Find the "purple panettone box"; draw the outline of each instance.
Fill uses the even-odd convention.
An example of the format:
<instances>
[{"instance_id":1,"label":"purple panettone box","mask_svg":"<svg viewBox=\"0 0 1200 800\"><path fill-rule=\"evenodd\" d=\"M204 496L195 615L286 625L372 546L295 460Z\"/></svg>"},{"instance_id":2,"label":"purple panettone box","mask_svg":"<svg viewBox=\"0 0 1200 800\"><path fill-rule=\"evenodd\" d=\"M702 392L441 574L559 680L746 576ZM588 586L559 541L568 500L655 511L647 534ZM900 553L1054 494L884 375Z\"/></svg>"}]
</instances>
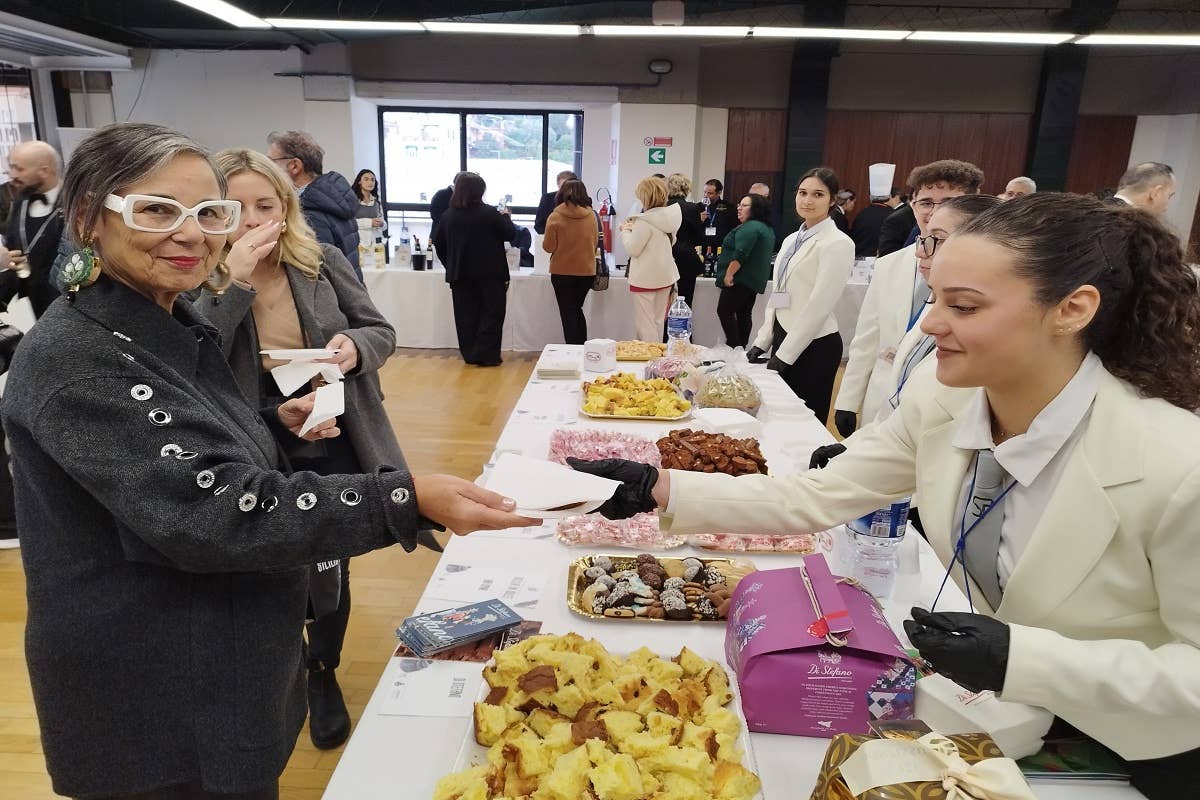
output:
<instances>
[{"instance_id":1,"label":"purple panettone box","mask_svg":"<svg viewBox=\"0 0 1200 800\"><path fill-rule=\"evenodd\" d=\"M751 731L829 737L839 733L868 733L870 719L909 719L913 717L916 671L873 597L855 583L833 577L822 554L805 557L802 567L754 572L740 581L731 598L725 641L726 660L738 676L743 711Z\"/></svg>"}]
</instances>

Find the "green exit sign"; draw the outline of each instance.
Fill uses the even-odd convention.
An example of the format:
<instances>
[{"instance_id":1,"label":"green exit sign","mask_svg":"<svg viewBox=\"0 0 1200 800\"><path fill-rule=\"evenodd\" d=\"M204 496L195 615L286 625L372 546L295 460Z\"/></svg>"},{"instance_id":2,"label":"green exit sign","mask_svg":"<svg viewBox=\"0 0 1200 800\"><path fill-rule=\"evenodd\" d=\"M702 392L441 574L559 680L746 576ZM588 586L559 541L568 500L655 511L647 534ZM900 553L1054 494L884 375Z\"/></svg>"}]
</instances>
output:
<instances>
[{"instance_id":1,"label":"green exit sign","mask_svg":"<svg viewBox=\"0 0 1200 800\"><path fill-rule=\"evenodd\" d=\"M651 165L661 165L665 164L666 158L666 148L660 147L652 147L648 149L648 163Z\"/></svg>"}]
</instances>

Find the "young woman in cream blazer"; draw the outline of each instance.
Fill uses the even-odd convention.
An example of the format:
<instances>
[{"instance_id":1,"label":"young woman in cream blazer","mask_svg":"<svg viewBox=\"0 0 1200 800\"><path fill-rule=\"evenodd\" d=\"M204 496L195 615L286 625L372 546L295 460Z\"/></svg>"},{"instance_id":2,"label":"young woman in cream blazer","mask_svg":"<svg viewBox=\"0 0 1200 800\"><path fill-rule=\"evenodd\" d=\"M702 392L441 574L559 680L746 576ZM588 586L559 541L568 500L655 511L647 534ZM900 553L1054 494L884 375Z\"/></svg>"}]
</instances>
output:
<instances>
[{"instance_id":1,"label":"young woman in cream blazer","mask_svg":"<svg viewBox=\"0 0 1200 800\"><path fill-rule=\"evenodd\" d=\"M773 289L769 297L765 319L748 354L754 361L770 348L773 352L767 368L775 370L823 423L827 418L836 374L842 353L842 343L833 309L845 287L854 259L854 242L837 228L830 216L838 190L837 175L827 168L815 168L802 175L795 196L796 209L803 222L800 230L785 239L775 262Z\"/></svg>"},{"instance_id":2,"label":"young woman in cream blazer","mask_svg":"<svg viewBox=\"0 0 1200 800\"><path fill-rule=\"evenodd\" d=\"M1153 800L1189 796L1200 765L1200 533L1200 421L1190 410L1200 406L1200 311L1196 278L1183 262L1178 239L1147 213L1071 195L1038 193L1006 203L969 221L937 249L931 274L931 307L921 325L936 340L936 356L916 370L894 415L854 436L847 451L823 469L785 477L733 477L673 471L651 475L651 468L617 461L578 464L593 473L617 476L624 484L604 511L621 514L663 507L663 527L673 533L823 530L918 492L926 536L959 585L970 591L981 614L930 613L916 608L905 630L934 668L971 690L995 689L1002 699L1042 706L1131 761L1134 786ZM1003 598L992 608L955 556L971 494L971 470L986 449L1010 472L1011 492L993 509L1004 522L995 563Z\"/></svg>"}]
</instances>

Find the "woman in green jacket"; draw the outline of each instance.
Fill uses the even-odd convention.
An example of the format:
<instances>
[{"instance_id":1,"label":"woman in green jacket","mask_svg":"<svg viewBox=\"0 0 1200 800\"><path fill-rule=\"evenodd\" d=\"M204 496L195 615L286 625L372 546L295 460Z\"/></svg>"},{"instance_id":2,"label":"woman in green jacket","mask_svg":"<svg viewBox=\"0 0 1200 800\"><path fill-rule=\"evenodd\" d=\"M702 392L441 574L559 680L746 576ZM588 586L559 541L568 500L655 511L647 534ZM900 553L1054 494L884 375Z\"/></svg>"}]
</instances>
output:
<instances>
[{"instance_id":1,"label":"woman in green jacket","mask_svg":"<svg viewBox=\"0 0 1200 800\"><path fill-rule=\"evenodd\" d=\"M737 208L739 226L733 229L724 240L716 271L716 284L721 290L716 310L729 347L747 347L753 326L752 316L757 295L762 294L771 275L771 259L776 235L767 223L770 210L767 200L759 195L748 195L742 198Z\"/></svg>"}]
</instances>

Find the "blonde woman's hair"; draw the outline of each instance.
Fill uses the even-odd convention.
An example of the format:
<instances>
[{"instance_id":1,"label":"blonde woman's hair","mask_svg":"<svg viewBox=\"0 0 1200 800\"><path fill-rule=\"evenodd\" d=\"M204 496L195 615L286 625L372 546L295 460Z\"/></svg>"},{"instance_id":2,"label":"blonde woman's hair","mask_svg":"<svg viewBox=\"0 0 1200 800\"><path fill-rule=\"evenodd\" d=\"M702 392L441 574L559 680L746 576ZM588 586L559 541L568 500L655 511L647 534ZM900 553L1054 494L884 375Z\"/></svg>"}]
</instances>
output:
<instances>
[{"instance_id":1,"label":"blonde woman's hair","mask_svg":"<svg viewBox=\"0 0 1200 800\"><path fill-rule=\"evenodd\" d=\"M643 178L636 186L634 194L645 210L665 206L668 200L667 185L663 179L654 177Z\"/></svg>"},{"instance_id":2,"label":"blonde woman's hair","mask_svg":"<svg viewBox=\"0 0 1200 800\"><path fill-rule=\"evenodd\" d=\"M266 155L246 148L234 148L220 151L216 156L216 161L226 179L245 172L253 172L263 176L271 183L284 209L285 230L280 233L278 244L281 262L294 267L310 279L317 280L323 260L323 255L314 233L302 214L298 197L290 181Z\"/></svg>"},{"instance_id":3,"label":"blonde woman's hair","mask_svg":"<svg viewBox=\"0 0 1200 800\"><path fill-rule=\"evenodd\" d=\"M668 193L669 197L689 197L692 191L693 185L689 177L680 173L674 173L668 176L667 181Z\"/></svg>"}]
</instances>

